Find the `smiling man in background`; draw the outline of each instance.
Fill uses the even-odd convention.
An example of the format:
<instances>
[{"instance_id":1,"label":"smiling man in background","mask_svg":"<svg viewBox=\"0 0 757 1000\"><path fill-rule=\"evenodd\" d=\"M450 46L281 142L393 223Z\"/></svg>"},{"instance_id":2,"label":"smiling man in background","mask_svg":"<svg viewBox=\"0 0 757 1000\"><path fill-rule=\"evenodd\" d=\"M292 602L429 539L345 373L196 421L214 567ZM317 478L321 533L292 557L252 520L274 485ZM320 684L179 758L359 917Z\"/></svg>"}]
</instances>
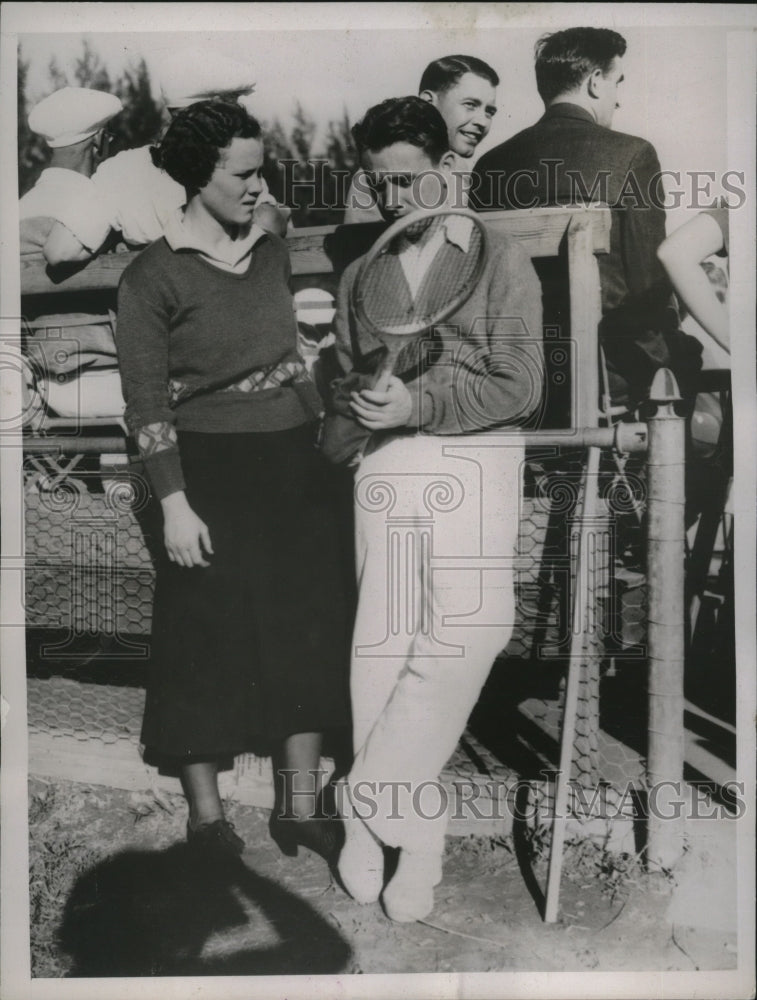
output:
<instances>
[{"instance_id":1,"label":"smiling man in background","mask_svg":"<svg viewBox=\"0 0 757 1000\"><path fill-rule=\"evenodd\" d=\"M489 65L476 57L465 55L449 55L433 61L425 69L419 85L419 96L437 108L444 119L447 127L449 148L455 156L452 172L461 181L456 186L460 207L467 202L467 191L472 158L478 146L488 133L496 110L496 89L500 78ZM359 171L353 178L346 202L345 223L373 222L381 220L382 216L363 172Z\"/></svg>"}]
</instances>

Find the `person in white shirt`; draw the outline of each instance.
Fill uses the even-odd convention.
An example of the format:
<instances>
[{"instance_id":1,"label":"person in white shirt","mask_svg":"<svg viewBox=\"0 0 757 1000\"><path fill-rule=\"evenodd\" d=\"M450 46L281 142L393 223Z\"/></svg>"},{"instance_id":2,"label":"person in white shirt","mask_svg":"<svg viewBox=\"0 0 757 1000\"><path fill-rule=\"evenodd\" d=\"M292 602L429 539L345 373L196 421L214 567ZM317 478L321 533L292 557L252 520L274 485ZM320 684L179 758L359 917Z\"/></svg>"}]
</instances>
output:
<instances>
[{"instance_id":1,"label":"person in white shirt","mask_svg":"<svg viewBox=\"0 0 757 1000\"><path fill-rule=\"evenodd\" d=\"M110 224L103 211L98 211L98 203L91 178L99 159L107 150L106 124L123 109L121 101L112 94L86 88L64 87L43 99L32 110L28 118L30 130L43 137L52 151L50 165L43 171L34 187L19 200L20 246L22 255L40 252L54 253L56 223L63 232L67 232L89 253L96 252L109 234Z\"/></svg>"},{"instance_id":2,"label":"person in white shirt","mask_svg":"<svg viewBox=\"0 0 757 1000\"><path fill-rule=\"evenodd\" d=\"M489 132L496 109L496 89L500 78L489 65L476 57L464 55L449 55L433 61L425 69L419 85L419 96L433 105L439 110L447 125L449 148L455 156L450 179L453 184L453 198L458 207L466 207L468 184L474 152ZM344 222L348 224L380 221L382 217L374 192L370 188L364 172L360 169L353 177L347 196Z\"/></svg>"},{"instance_id":3,"label":"person in white shirt","mask_svg":"<svg viewBox=\"0 0 757 1000\"><path fill-rule=\"evenodd\" d=\"M343 785L339 804L344 820L345 844L337 864L342 884L356 901L370 905L380 898L389 919L405 922L425 919L434 907L434 887L441 882L447 813L440 773L454 751L496 656L508 645L514 618L514 575L511 567L520 511L523 446L516 428L540 409L543 384L541 286L525 250L503 234L491 232L485 269L471 296L438 330L441 345L422 361L407 355L381 389L375 383L369 368L380 342L351 306L365 257L351 262L340 281L335 322L336 353L343 375L333 380L321 444L322 453L337 464L355 459L355 556L359 594L351 650L350 687L355 758ZM415 96L387 100L369 110L352 131L385 221L395 222L424 207L423 183L436 178L437 190L447 189L453 155L447 147L447 124L437 109ZM473 249L471 220L457 215L442 222L438 217L415 224L404 244L385 256L381 274L403 310L419 292L434 304L446 293L442 260L464 268ZM397 867L385 887L384 846L399 848ZM490 431L508 426L508 435L498 438ZM487 569L479 568L478 553L486 553ZM432 498L439 490L446 496L440 505Z\"/></svg>"},{"instance_id":4,"label":"person in white shirt","mask_svg":"<svg viewBox=\"0 0 757 1000\"><path fill-rule=\"evenodd\" d=\"M99 211L106 213L110 228L118 233L128 248L140 248L162 237L169 221L187 202L187 192L157 164L152 145L123 151L101 163L92 178ZM179 57L167 61L162 72L162 97L171 116L180 110L200 101L216 98L243 102L254 90L247 67L225 57L205 51L188 52L183 48ZM254 220L264 229L282 236L287 230L288 211L278 208L263 179ZM58 232L56 263L75 260L85 260L92 256L80 242Z\"/></svg>"}]
</instances>

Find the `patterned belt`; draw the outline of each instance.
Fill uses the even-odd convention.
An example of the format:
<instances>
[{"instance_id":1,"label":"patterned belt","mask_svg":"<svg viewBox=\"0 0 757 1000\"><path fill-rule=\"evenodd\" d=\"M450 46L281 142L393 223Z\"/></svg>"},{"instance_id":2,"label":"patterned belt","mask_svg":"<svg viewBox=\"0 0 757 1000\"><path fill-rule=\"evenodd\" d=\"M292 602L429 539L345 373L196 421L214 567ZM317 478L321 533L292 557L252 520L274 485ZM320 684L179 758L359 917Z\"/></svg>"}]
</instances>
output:
<instances>
[{"instance_id":1,"label":"patterned belt","mask_svg":"<svg viewBox=\"0 0 757 1000\"><path fill-rule=\"evenodd\" d=\"M304 363L301 359L285 362L255 370L241 380L216 390L220 392L235 392L248 393L277 388L286 385L310 381L310 376ZM198 392L177 380L170 380L169 385L169 391L170 401L172 406Z\"/></svg>"},{"instance_id":2,"label":"patterned belt","mask_svg":"<svg viewBox=\"0 0 757 1000\"><path fill-rule=\"evenodd\" d=\"M257 369L240 381L226 387L219 391L230 392L252 392L276 388L295 382L309 381L309 376L304 361L298 360L278 364L267 368Z\"/></svg>"}]
</instances>

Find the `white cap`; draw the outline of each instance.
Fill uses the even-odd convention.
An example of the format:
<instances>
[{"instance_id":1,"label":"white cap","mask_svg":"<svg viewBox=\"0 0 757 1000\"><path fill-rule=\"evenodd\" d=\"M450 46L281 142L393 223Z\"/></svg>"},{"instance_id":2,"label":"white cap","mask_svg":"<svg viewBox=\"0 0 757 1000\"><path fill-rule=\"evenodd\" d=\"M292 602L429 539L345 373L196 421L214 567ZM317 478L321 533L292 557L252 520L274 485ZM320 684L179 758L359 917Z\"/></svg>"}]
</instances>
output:
<instances>
[{"instance_id":1,"label":"white cap","mask_svg":"<svg viewBox=\"0 0 757 1000\"><path fill-rule=\"evenodd\" d=\"M248 65L230 56L209 48L195 48L185 46L167 54L160 68L160 78L162 95L167 107L175 109L183 108L199 101L219 96L227 96L233 100L251 94L255 85L251 78L251 71Z\"/></svg>"},{"instance_id":2,"label":"white cap","mask_svg":"<svg viewBox=\"0 0 757 1000\"><path fill-rule=\"evenodd\" d=\"M294 297L294 301L297 318L300 322L311 325L330 324L335 314L334 301L333 295L321 288L314 287L299 290Z\"/></svg>"},{"instance_id":3,"label":"white cap","mask_svg":"<svg viewBox=\"0 0 757 1000\"><path fill-rule=\"evenodd\" d=\"M121 101L113 95L102 91L77 87L64 87L45 98L33 108L28 117L29 126L32 131L44 137L50 147L55 148L73 145L93 136L123 109Z\"/></svg>"}]
</instances>

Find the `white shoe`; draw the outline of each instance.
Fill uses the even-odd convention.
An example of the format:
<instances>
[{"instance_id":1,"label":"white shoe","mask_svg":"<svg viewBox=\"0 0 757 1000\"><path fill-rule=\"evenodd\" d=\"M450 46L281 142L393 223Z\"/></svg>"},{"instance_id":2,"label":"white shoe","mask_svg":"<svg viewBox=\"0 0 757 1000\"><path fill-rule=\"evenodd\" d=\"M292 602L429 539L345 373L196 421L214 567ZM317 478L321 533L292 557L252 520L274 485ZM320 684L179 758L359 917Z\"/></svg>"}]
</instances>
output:
<instances>
[{"instance_id":1,"label":"white shoe","mask_svg":"<svg viewBox=\"0 0 757 1000\"><path fill-rule=\"evenodd\" d=\"M383 905L388 917L396 922L410 922L423 919L432 912L434 904L434 887L440 883L442 878L442 862L439 853L413 852L401 849L397 870L383 893Z\"/></svg>"},{"instance_id":2,"label":"white shoe","mask_svg":"<svg viewBox=\"0 0 757 1000\"><path fill-rule=\"evenodd\" d=\"M342 883L352 898L363 905L378 901L383 886L384 874L384 857L382 844L371 832L364 821L352 811L352 815L343 817L345 833L345 843L342 849L337 866Z\"/></svg>"}]
</instances>

